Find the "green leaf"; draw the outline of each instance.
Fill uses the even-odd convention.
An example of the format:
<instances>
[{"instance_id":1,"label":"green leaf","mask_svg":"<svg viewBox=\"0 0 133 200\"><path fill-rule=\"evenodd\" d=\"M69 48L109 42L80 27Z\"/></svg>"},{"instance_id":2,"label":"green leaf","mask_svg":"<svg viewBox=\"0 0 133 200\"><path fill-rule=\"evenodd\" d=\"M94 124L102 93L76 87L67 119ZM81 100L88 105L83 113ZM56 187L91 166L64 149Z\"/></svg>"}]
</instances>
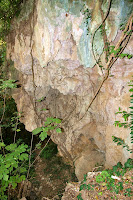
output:
<instances>
[{"instance_id":1,"label":"green leaf","mask_svg":"<svg viewBox=\"0 0 133 200\"><path fill-rule=\"evenodd\" d=\"M121 162L118 162L116 166L118 167L116 168L120 168L121 170L122 166Z\"/></svg>"},{"instance_id":2,"label":"green leaf","mask_svg":"<svg viewBox=\"0 0 133 200\"><path fill-rule=\"evenodd\" d=\"M13 189L15 189L17 185L16 181L15 183L14 181L12 184Z\"/></svg>"},{"instance_id":3,"label":"green leaf","mask_svg":"<svg viewBox=\"0 0 133 200\"><path fill-rule=\"evenodd\" d=\"M5 167L8 168L11 166L11 163L6 163Z\"/></svg>"},{"instance_id":4,"label":"green leaf","mask_svg":"<svg viewBox=\"0 0 133 200\"><path fill-rule=\"evenodd\" d=\"M36 144L36 148L39 149L41 148L41 143L37 143L39 144Z\"/></svg>"},{"instance_id":5,"label":"green leaf","mask_svg":"<svg viewBox=\"0 0 133 200\"><path fill-rule=\"evenodd\" d=\"M4 80L0 87L1 89L12 88L16 88L16 84L15 83L14 84L15 80L6 80L5 82Z\"/></svg>"},{"instance_id":6,"label":"green leaf","mask_svg":"<svg viewBox=\"0 0 133 200\"><path fill-rule=\"evenodd\" d=\"M81 194L81 192L77 197L78 200L83 200Z\"/></svg>"},{"instance_id":7,"label":"green leaf","mask_svg":"<svg viewBox=\"0 0 133 200\"><path fill-rule=\"evenodd\" d=\"M43 132L48 132L49 128L50 127L42 127Z\"/></svg>"},{"instance_id":8,"label":"green leaf","mask_svg":"<svg viewBox=\"0 0 133 200\"><path fill-rule=\"evenodd\" d=\"M24 167L21 167L19 170L20 173L23 173L27 171L28 170Z\"/></svg>"},{"instance_id":9,"label":"green leaf","mask_svg":"<svg viewBox=\"0 0 133 200\"><path fill-rule=\"evenodd\" d=\"M46 132L42 132L39 136L39 137L43 142L46 137L47 139L47 133Z\"/></svg>"},{"instance_id":10,"label":"green leaf","mask_svg":"<svg viewBox=\"0 0 133 200\"><path fill-rule=\"evenodd\" d=\"M6 145L2 142L0 142L0 146L3 147Z\"/></svg>"},{"instance_id":11,"label":"green leaf","mask_svg":"<svg viewBox=\"0 0 133 200\"><path fill-rule=\"evenodd\" d=\"M88 184L87 187L88 191L89 190L92 188L90 184Z\"/></svg>"},{"instance_id":12,"label":"green leaf","mask_svg":"<svg viewBox=\"0 0 133 200\"><path fill-rule=\"evenodd\" d=\"M46 100L45 99L45 97L41 97L41 98L36 101L39 102Z\"/></svg>"},{"instance_id":13,"label":"green leaf","mask_svg":"<svg viewBox=\"0 0 133 200\"><path fill-rule=\"evenodd\" d=\"M0 149L1 151L1 147L5 147L5 144L2 142L0 142Z\"/></svg>"},{"instance_id":14,"label":"green leaf","mask_svg":"<svg viewBox=\"0 0 133 200\"><path fill-rule=\"evenodd\" d=\"M0 172L0 180L2 180L3 176L2 172L1 174Z\"/></svg>"},{"instance_id":15,"label":"green leaf","mask_svg":"<svg viewBox=\"0 0 133 200\"><path fill-rule=\"evenodd\" d=\"M44 108L39 111L44 111L48 110Z\"/></svg>"},{"instance_id":16,"label":"green leaf","mask_svg":"<svg viewBox=\"0 0 133 200\"><path fill-rule=\"evenodd\" d=\"M133 107L128 107L131 109L133 109Z\"/></svg>"},{"instance_id":17,"label":"green leaf","mask_svg":"<svg viewBox=\"0 0 133 200\"><path fill-rule=\"evenodd\" d=\"M21 178L21 182L22 181L26 179L26 176L25 175L21 175L20 180Z\"/></svg>"},{"instance_id":18,"label":"green leaf","mask_svg":"<svg viewBox=\"0 0 133 200\"><path fill-rule=\"evenodd\" d=\"M53 122L54 122L58 124L61 123L61 119L55 118L54 117Z\"/></svg>"},{"instance_id":19,"label":"green leaf","mask_svg":"<svg viewBox=\"0 0 133 200\"><path fill-rule=\"evenodd\" d=\"M84 190L82 189L87 189L87 184L83 184L80 186L80 190L78 191Z\"/></svg>"},{"instance_id":20,"label":"green leaf","mask_svg":"<svg viewBox=\"0 0 133 200\"><path fill-rule=\"evenodd\" d=\"M58 133L62 133L61 129L59 128L57 128L56 131Z\"/></svg>"},{"instance_id":21,"label":"green leaf","mask_svg":"<svg viewBox=\"0 0 133 200\"><path fill-rule=\"evenodd\" d=\"M97 194L102 196L103 192L100 192Z\"/></svg>"},{"instance_id":22,"label":"green leaf","mask_svg":"<svg viewBox=\"0 0 133 200\"><path fill-rule=\"evenodd\" d=\"M118 168L117 166L113 166L113 172L116 172Z\"/></svg>"},{"instance_id":23,"label":"green leaf","mask_svg":"<svg viewBox=\"0 0 133 200\"><path fill-rule=\"evenodd\" d=\"M84 182L87 181L87 174L84 174Z\"/></svg>"},{"instance_id":24,"label":"green leaf","mask_svg":"<svg viewBox=\"0 0 133 200\"><path fill-rule=\"evenodd\" d=\"M27 153L23 153L19 156L19 160L24 161L24 160L28 160L28 154Z\"/></svg>"},{"instance_id":25,"label":"green leaf","mask_svg":"<svg viewBox=\"0 0 133 200\"><path fill-rule=\"evenodd\" d=\"M58 125L53 126L49 125L47 126L49 130L54 130L57 126Z\"/></svg>"},{"instance_id":26,"label":"green leaf","mask_svg":"<svg viewBox=\"0 0 133 200\"><path fill-rule=\"evenodd\" d=\"M121 192L123 189L123 182L119 182Z\"/></svg>"},{"instance_id":27,"label":"green leaf","mask_svg":"<svg viewBox=\"0 0 133 200\"><path fill-rule=\"evenodd\" d=\"M42 127L39 127L37 128L32 131L33 135L36 135L42 131Z\"/></svg>"},{"instance_id":28,"label":"green leaf","mask_svg":"<svg viewBox=\"0 0 133 200\"><path fill-rule=\"evenodd\" d=\"M127 58L129 59L133 57L133 56L128 54Z\"/></svg>"},{"instance_id":29,"label":"green leaf","mask_svg":"<svg viewBox=\"0 0 133 200\"><path fill-rule=\"evenodd\" d=\"M5 147L5 149L9 151L12 151L16 150L17 146L17 144L11 144Z\"/></svg>"},{"instance_id":30,"label":"green leaf","mask_svg":"<svg viewBox=\"0 0 133 200\"><path fill-rule=\"evenodd\" d=\"M129 92L133 92L133 88L132 87L129 91Z\"/></svg>"},{"instance_id":31,"label":"green leaf","mask_svg":"<svg viewBox=\"0 0 133 200\"><path fill-rule=\"evenodd\" d=\"M5 174L3 174L3 180L8 181L9 175Z\"/></svg>"},{"instance_id":32,"label":"green leaf","mask_svg":"<svg viewBox=\"0 0 133 200\"><path fill-rule=\"evenodd\" d=\"M43 124L47 125L51 124L53 122L53 118L47 118L45 123Z\"/></svg>"},{"instance_id":33,"label":"green leaf","mask_svg":"<svg viewBox=\"0 0 133 200\"><path fill-rule=\"evenodd\" d=\"M121 55L118 57L123 58L125 57L125 54L121 53L123 54L119 54Z\"/></svg>"}]
</instances>

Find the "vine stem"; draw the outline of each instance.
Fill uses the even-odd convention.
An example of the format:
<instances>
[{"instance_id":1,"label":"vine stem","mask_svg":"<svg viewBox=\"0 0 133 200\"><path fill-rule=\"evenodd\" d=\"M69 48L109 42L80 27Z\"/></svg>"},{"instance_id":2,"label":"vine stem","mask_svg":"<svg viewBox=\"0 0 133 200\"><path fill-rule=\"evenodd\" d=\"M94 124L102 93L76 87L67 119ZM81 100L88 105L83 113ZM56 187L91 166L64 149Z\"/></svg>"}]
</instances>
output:
<instances>
[{"instance_id":1,"label":"vine stem","mask_svg":"<svg viewBox=\"0 0 133 200\"><path fill-rule=\"evenodd\" d=\"M30 43L30 47L31 49L30 53L32 61L31 62L32 75L33 79L33 83L34 91L33 90L34 95L34 99L33 106L35 110L35 114L36 112L36 106L35 95L36 87L34 79L34 65L33 67L34 63L34 58L33 60L32 50L33 46L32 42L34 31L34 19L35 5L35 0L33 2L33 17L31 25L30 23L31 28L31 32ZM29 166L27 174L27 179L28 179L30 171L31 165L31 157L32 153L33 141L34 136L32 132L31 143L30 149L29 160Z\"/></svg>"},{"instance_id":2,"label":"vine stem","mask_svg":"<svg viewBox=\"0 0 133 200\"><path fill-rule=\"evenodd\" d=\"M32 142L31 140L30 154L31 155L36 151L37 147L37 145L32 151L32 145L33 141L31 138ZM41 151L41 153L40 151L37 157L41 154L42 150L44 150L44 149L47 145L49 142L51 138L51 135L50 137L46 144ZM14 174L25 164L26 160L22 162L24 163L20 164L22 165L18 167ZM40 144L41 144L42 140L41 140L37 143ZM32 165L30 161L30 167L31 166L35 163L32 163ZM56 129L58 127L57 125Z\"/></svg>"},{"instance_id":3,"label":"vine stem","mask_svg":"<svg viewBox=\"0 0 133 200\"><path fill-rule=\"evenodd\" d=\"M83 119L88 110L96 98L100 91L104 83L108 78L109 76L109 72L111 68L116 61L119 57L119 56L123 51L127 45L131 36L132 32L128 35L127 36L127 31L131 32L129 31L132 30L132 19L133 15L132 13L124 30L125 31L123 31L121 36L114 49L115 50L116 50L121 46L123 42L127 39L127 41L124 46L123 46L121 50L117 55L117 57L114 56L114 53L111 54L108 62L106 65L106 69L107 71L100 85L91 101L88 106L84 114L79 120L79 121Z\"/></svg>"},{"instance_id":4,"label":"vine stem","mask_svg":"<svg viewBox=\"0 0 133 200\"><path fill-rule=\"evenodd\" d=\"M105 16L100 24L99 26L98 24L98 26L94 32L92 36L92 42L91 40L92 48L92 53L94 58L96 62L96 66L97 64L99 69L99 67L98 62L95 56L94 49L93 48L94 38L96 33L101 26L106 20L109 14L111 6L112 0L109 0L108 7L107 11ZM70 117L74 112L76 108L76 105L72 110L70 114L69 112L69 115L65 117L62 121L62 125L65 121L65 124L67 119L67 122ZM82 118L81 117L79 121L84 117L84 115ZM92 103L93 102L91 102L90 107ZM98 90L97 92L99 93ZM94 99L96 98L95 96Z\"/></svg>"},{"instance_id":5,"label":"vine stem","mask_svg":"<svg viewBox=\"0 0 133 200\"><path fill-rule=\"evenodd\" d=\"M16 137L18 124L19 119L17 118L15 129L14 140L14 144L16 141Z\"/></svg>"},{"instance_id":6,"label":"vine stem","mask_svg":"<svg viewBox=\"0 0 133 200\"><path fill-rule=\"evenodd\" d=\"M4 100L3 111L2 116L0 122L0 134L1 142L4 143L2 133L1 126L4 116L5 112L6 100L6 93L4 96ZM5 157L5 151L3 146L2 149L4 155Z\"/></svg>"},{"instance_id":7,"label":"vine stem","mask_svg":"<svg viewBox=\"0 0 133 200\"><path fill-rule=\"evenodd\" d=\"M96 33L102 25L102 23L103 25L106 20L110 12L112 0L109 0L108 7L107 11L105 16L100 24L99 26L98 24L98 26L94 32L92 36L92 43L91 41L92 47L92 53L94 58L96 62L96 66L97 64L99 68L98 62L99 58L97 61L94 51L94 47L93 49L95 35Z\"/></svg>"},{"instance_id":8,"label":"vine stem","mask_svg":"<svg viewBox=\"0 0 133 200\"><path fill-rule=\"evenodd\" d=\"M41 153L45 148L51 139L51 137L50 137L43 148L41 150L34 161L30 164L30 167L33 166L33 165L36 161L40 155Z\"/></svg>"},{"instance_id":9,"label":"vine stem","mask_svg":"<svg viewBox=\"0 0 133 200\"><path fill-rule=\"evenodd\" d=\"M28 179L31 166L31 161L32 149L34 136L32 132L31 141L30 151L29 158L29 166L27 174L27 179Z\"/></svg>"},{"instance_id":10,"label":"vine stem","mask_svg":"<svg viewBox=\"0 0 133 200\"><path fill-rule=\"evenodd\" d=\"M6 95L4 95L4 100L3 111L2 116L0 121L0 125L2 123L4 116L5 112L6 100Z\"/></svg>"},{"instance_id":11,"label":"vine stem","mask_svg":"<svg viewBox=\"0 0 133 200\"><path fill-rule=\"evenodd\" d=\"M20 168L25 164L26 160L22 162L24 163L21 164L21 166L20 165L14 173L15 176L16 172L18 172ZM36 151L37 147L36 146L34 150L32 150L31 154L32 154ZM40 142L38 144L42 143L41 142L41 139Z\"/></svg>"}]
</instances>

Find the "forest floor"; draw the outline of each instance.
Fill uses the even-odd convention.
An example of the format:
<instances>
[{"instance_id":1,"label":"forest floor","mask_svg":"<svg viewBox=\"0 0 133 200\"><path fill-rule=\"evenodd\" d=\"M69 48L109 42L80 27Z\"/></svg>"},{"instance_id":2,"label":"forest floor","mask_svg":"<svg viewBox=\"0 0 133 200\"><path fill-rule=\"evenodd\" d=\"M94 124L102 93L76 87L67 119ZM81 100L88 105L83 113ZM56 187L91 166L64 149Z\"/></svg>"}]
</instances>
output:
<instances>
[{"instance_id":1,"label":"forest floor","mask_svg":"<svg viewBox=\"0 0 133 200\"><path fill-rule=\"evenodd\" d=\"M91 178L89 181L90 185L93 185L93 190L91 189L87 191L88 195L88 199L103 200L109 200L113 199L122 200L130 200L132 199L131 195L133 195L133 179L132 174L133 176L133 170L129 171L127 171L124 176L125 177L121 177L120 180L115 179L115 181L112 188L111 185L113 183L109 183L110 187L110 189L108 189L107 182L102 182L104 183L98 184L96 181L96 177ZM123 183L122 184L122 185L119 184ZM85 200L87 200L86 198Z\"/></svg>"},{"instance_id":2,"label":"forest floor","mask_svg":"<svg viewBox=\"0 0 133 200\"><path fill-rule=\"evenodd\" d=\"M78 182L76 178L74 173L74 169L69 165L64 164L61 158L57 155L56 155L50 159L39 158L36 164L35 172L36 176L32 182L33 186L30 198L33 200L90 200L131 200L133 196L133 166L129 166L123 174L123 168L119 168L118 166L113 168L112 173L114 174L114 179L108 177L108 174L101 172L89 172L84 178L83 182ZM114 169L115 173L113 173Z\"/></svg>"},{"instance_id":3,"label":"forest floor","mask_svg":"<svg viewBox=\"0 0 133 200\"><path fill-rule=\"evenodd\" d=\"M31 185L30 194L25 198L28 200L112 200L110 199L117 200L129 200L133 199L133 159L128 159L124 166L119 162L116 166L113 166L113 168L108 170L104 170L97 167L94 168L95 170L84 175L84 179L79 183L75 175L74 168L69 165L64 163L62 158L58 154L57 146L51 141L40 155L37 160L31 176L31 181L30 179ZM35 158L39 152L37 149Z\"/></svg>"},{"instance_id":4,"label":"forest floor","mask_svg":"<svg viewBox=\"0 0 133 200\"><path fill-rule=\"evenodd\" d=\"M64 163L61 157L57 155L56 147L53 146L53 152L50 152L51 147L53 144L52 145L51 143L50 148L46 149L38 159L35 165L35 175L32 181L32 189L30 193L30 199L35 200L46 200L50 199L55 200L60 200L63 195L66 186L68 182L75 181L77 181L77 179L74 172L74 168L69 165L65 164ZM35 153L38 154L38 152ZM44 152L44 156L43 154Z\"/></svg>"},{"instance_id":5,"label":"forest floor","mask_svg":"<svg viewBox=\"0 0 133 200\"><path fill-rule=\"evenodd\" d=\"M131 164L130 166L128 165L129 168L123 168L125 167L118 168L118 166L114 166L112 170L99 172L89 172L85 177L84 175L84 179L82 182L72 183L68 183L62 198L62 200L113 200L129 200L133 199L133 159ZM112 179L109 175L110 172L114 175Z\"/></svg>"}]
</instances>

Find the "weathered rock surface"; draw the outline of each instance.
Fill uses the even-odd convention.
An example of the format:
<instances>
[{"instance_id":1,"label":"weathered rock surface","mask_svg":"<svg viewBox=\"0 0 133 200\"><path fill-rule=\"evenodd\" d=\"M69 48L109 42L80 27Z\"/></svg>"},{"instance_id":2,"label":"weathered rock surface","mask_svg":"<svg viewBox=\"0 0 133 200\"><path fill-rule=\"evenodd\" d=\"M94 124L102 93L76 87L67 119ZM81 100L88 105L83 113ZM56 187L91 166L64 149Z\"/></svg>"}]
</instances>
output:
<instances>
[{"instance_id":1,"label":"weathered rock surface","mask_svg":"<svg viewBox=\"0 0 133 200\"><path fill-rule=\"evenodd\" d=\"M12 68L8 69L12 72L11 78L19 79L22 87L15 90L13 96L17 104L18 110L22 112L24 117L20 120L24 123L27 130L31 131L37 127L44 125L45 119L50 116L62 119L62 133L52 133L52 139L58 146L59 153L68 161L75 166L75 171L79 180L83 179L83 175L97 165L103 165L110 167L119 161L124 162L130 155L123 149L112 142L112 135L123 138L130 146L129 130L114 127L113 123L116 119L115 111L116 113L119 107L126 111L130 104L130 99L129 88L127 84L131 79L133 72L133 60L125 58L117 60L111 69L110 74L114 76L108 78L102 87L97 97L87 112L86 112L88 105L92 99L102 80L102 72L95 64L92 52L92 35L102 20L102 16L101 11L105 15L107 11L108 1L100 6L100 1L95 2L89 1L66 1L56 0L52 1L48 0L45 1L41 0L35 1L31 0L27 2L25 10L23 9L20 17L13 22L13 27L8 38L8 46L7 57L13 61L16 71ZM112 45L118 41L122 31L119 30L120 24L126 22L132 11L133 3L125 0L115 1L112 3L109 16L106 23L108 42ZM103 52L103 39L100 31L97 31L94 42L94 45L97 50L97 56ZM132 36L124 52L132 53L133 38ZM87 19L84 11L88 8L92 18ZM41 111L42 108L46 108L46 111ZM88 26L84 23L87 20ZM89 32L86 31L89 26Z\"/></svg>"}]
</instances>

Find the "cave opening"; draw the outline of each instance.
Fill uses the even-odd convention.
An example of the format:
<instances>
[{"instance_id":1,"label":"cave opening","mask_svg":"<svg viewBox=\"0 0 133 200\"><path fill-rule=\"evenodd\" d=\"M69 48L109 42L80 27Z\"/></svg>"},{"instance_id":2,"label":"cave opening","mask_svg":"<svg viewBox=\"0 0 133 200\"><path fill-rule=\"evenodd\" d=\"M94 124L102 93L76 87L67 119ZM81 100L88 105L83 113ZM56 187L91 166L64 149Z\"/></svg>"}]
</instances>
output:
<instances>
[{"instance_id":1,"label":"cave opening","mask_svg":"<svg viewBox=\"0 0 133 200\"><path fill-rule=\"evenodd\" d=\"M75 169L70 165L65 163L61 156L59 156L58 148L56 144L51 140L49 135L43 142L40 142L40 138L35 134L32 144L31 155L30 154L31 143L32 137L32 132L27 131L24 124L20 122L20 117L18 117L18 113L16 104L13 98L10 97L6 102L6 107L2 124L2 137L4 142L6 146L12 144L16 143L18 146L25 143L28 147L27 152L30 157L30 163L31 165L28 180L30 182L26 193L24 188L20 191L21 186L19 182L15 190L10 189L10 198L15 199L18 195L19 192L21 196L25 195L26 199L38 199L43 197L52 198L56 195L61 198L64 191L67 183L71 181L78 181L75 173ZM29 168L29 159L25 162L20 162L25 167L27 171L22 174L26 176L26 174ZM2 114L3 109L0 113ZM2 148L1 151L2 154ZM34 165L31 164L34 163ZM18 166L19 168L19 163Z\"/></svg>"}]
</instances>

